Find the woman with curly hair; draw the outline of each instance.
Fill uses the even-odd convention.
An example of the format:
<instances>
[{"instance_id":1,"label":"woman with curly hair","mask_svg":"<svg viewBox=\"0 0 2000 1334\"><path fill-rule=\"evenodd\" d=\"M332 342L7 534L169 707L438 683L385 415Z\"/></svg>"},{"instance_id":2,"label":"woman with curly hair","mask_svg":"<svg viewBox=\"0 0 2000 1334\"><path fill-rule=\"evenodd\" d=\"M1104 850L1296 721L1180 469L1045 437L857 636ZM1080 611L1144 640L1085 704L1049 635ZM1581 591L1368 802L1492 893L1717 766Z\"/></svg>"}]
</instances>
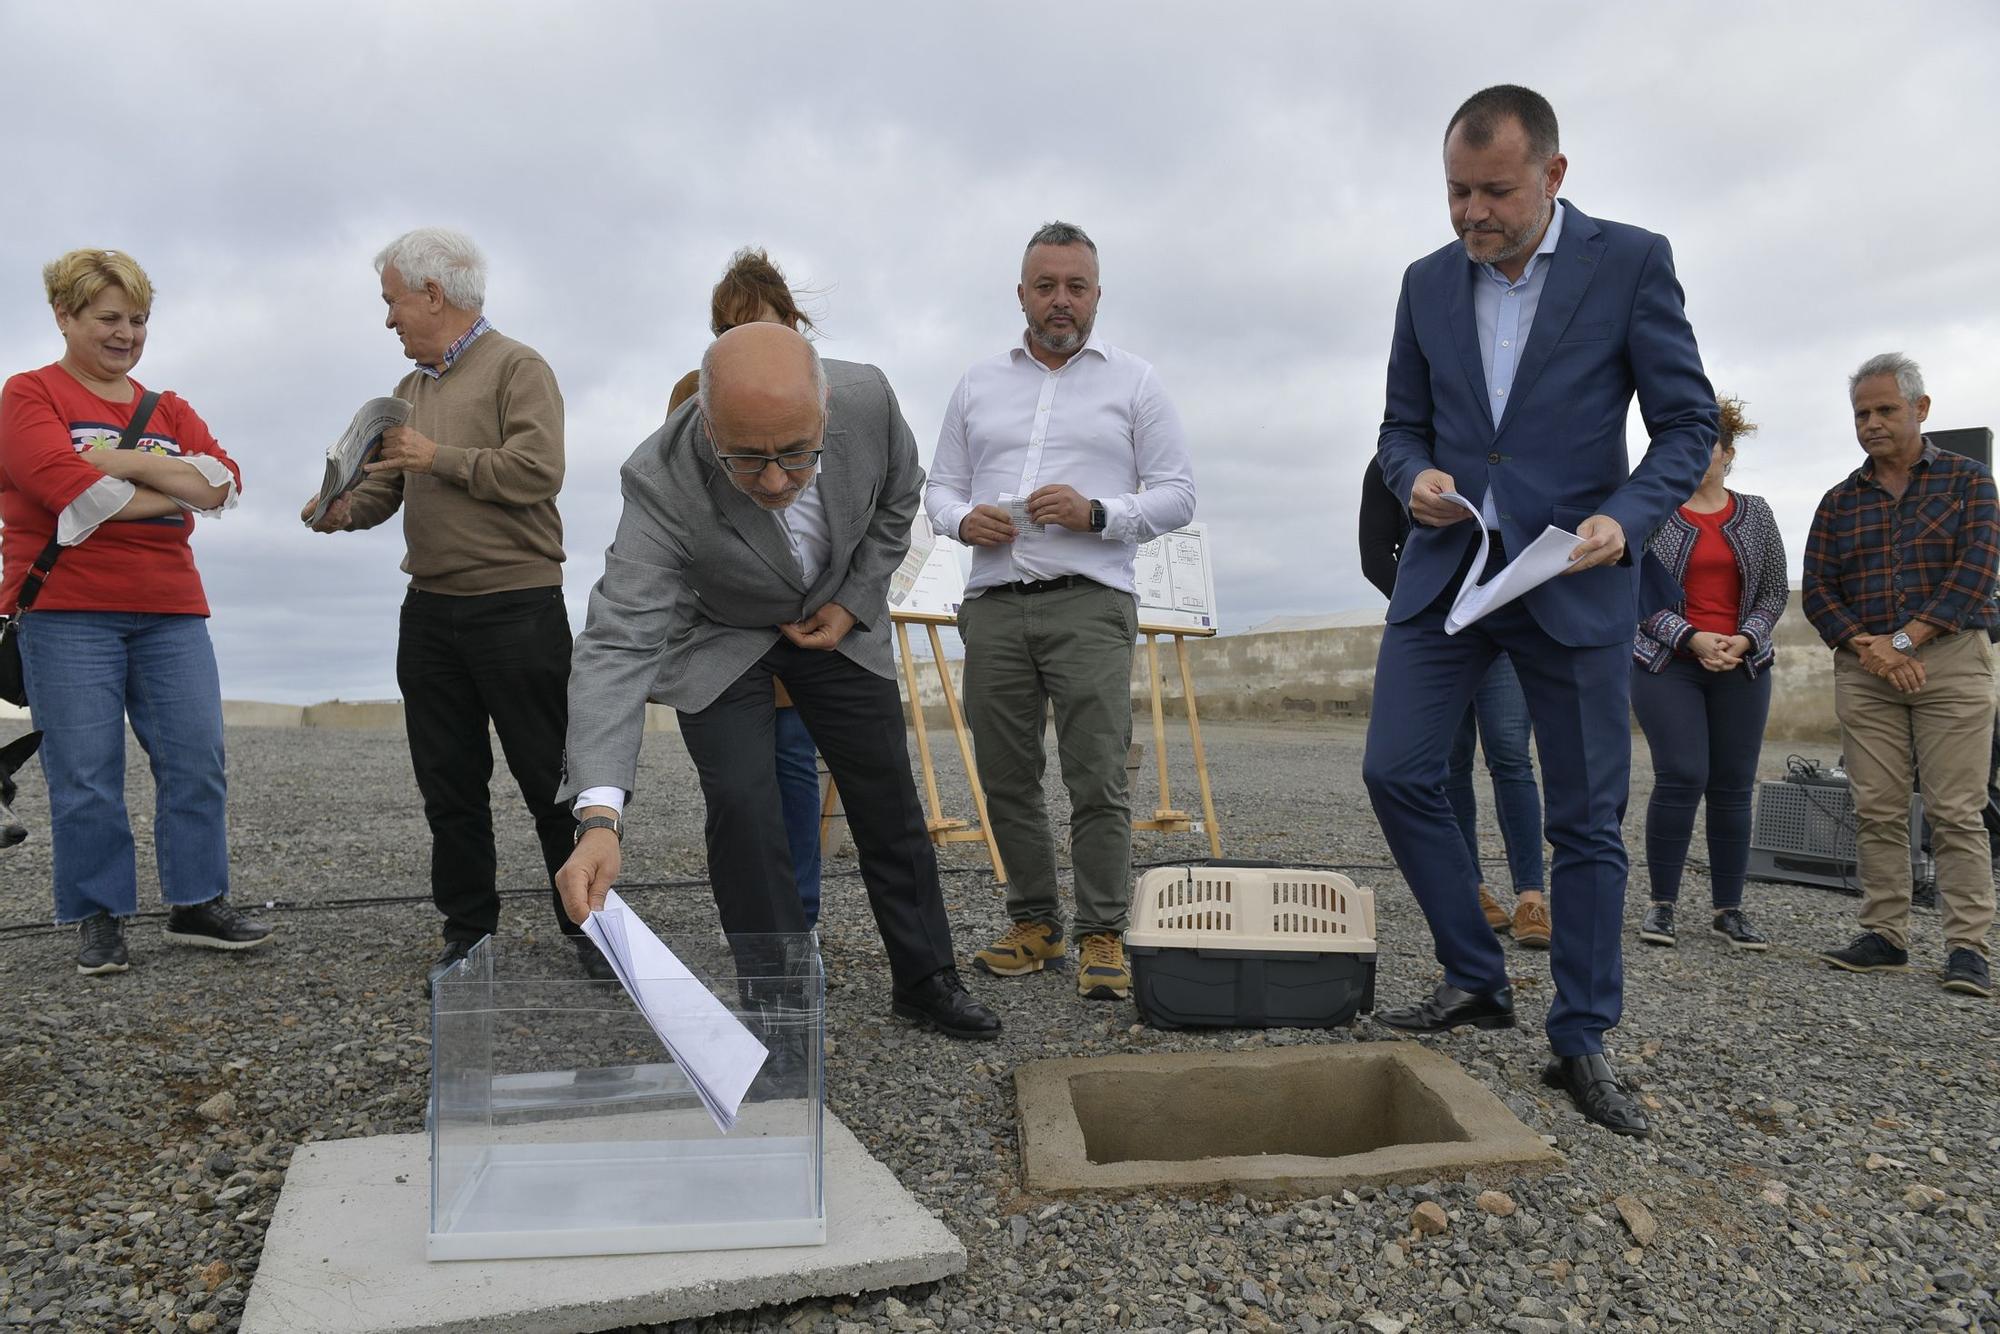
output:
<instances>
[{"instance_id":1,"label":"woman with curly hair","mask_svg":"<svg viewBox=\"0 0 2000 1334\"><path fill-rule=\"evenodd\" d=\"M1653 535L1648 546L1683 586L1682 602L1643 621L1635 637L1632 705L1651 750L1656 782L1647 809L1645 845L1652 893L1639 936L1646 943L1672 947L1676 938L1674 914L1697 806L1705 799L1714 931L1735 948L1763 952L1769 945L1741 909L1751 830L1751 797L1771 695L1772 637L1788 596L1784 549L1770 506L1762 497L1734 492L1725 486L1739 439L1755 432L1739 399L1722 398L1720 434L1700 488Z\"/></svg>"}]
</instances>

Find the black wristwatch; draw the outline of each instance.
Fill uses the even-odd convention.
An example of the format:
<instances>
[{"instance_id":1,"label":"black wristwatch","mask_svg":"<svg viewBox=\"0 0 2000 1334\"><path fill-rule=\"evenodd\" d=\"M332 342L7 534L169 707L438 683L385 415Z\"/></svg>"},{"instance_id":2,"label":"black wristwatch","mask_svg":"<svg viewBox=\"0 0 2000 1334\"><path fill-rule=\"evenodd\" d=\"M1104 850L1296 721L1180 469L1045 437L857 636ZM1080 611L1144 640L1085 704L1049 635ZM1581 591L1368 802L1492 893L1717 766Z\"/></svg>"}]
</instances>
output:
<instances>
[{"instance_id":1,"label":"black wristwatch","mask_svg":"<svg viewBox=\"0 0 2000 1334\"><path fill-rule=\"evenodd\" d=\"M573 839L573 844L580 841L585 832L592 829L608 829L615 838L621 838L619 818L599 815L588 817L578 822Z\"/></svg>"},{"instance_id":2,"label":"black wristwatch","mask_svg":"<svg viewBox=\"0 0 2000 1334\"><path fill-rule=\"evenodd\" d=\"M1104 531L1108 521L1106 509L1103 502L1094 499L1089 502L1090 531L1100 533Z\"/></svg>"}]
</instances>

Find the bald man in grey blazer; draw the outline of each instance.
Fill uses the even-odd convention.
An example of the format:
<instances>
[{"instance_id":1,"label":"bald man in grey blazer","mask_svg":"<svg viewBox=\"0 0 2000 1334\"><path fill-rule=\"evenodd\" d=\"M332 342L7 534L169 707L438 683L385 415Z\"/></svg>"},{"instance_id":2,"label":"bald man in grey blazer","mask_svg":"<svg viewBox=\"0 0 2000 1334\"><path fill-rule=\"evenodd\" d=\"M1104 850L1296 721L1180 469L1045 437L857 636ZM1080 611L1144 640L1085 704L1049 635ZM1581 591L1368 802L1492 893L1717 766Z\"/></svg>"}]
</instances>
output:
<instances>
[{"instance_id":1,"label":"bald man in grey blazer","mask_svg":"<svg viewBox=\"0 0 2000 1334\"><path fill-rule=\"evenodd\" d=\"M806 931L792 873L774 766L773 676L783 680L843 794L869 900L890 959L895 1018L961 1038L997 1037L1000 1020L968 995L958 979L935 860L909 767L887 607L889 579L905 555L923 480L913 439L885 377L872 365L821 361L806 339L781 324L752 323L728 331L704 355L699 393L641 445L621 469L624 511L573 656L564 799L574 800L581 823L577 847L556 881L574 920L601 906L619 871L619 819L633 791L647 699L671 705L701 780L710 879L724 930L732 934Z\"/></svg>"}]
</instances>

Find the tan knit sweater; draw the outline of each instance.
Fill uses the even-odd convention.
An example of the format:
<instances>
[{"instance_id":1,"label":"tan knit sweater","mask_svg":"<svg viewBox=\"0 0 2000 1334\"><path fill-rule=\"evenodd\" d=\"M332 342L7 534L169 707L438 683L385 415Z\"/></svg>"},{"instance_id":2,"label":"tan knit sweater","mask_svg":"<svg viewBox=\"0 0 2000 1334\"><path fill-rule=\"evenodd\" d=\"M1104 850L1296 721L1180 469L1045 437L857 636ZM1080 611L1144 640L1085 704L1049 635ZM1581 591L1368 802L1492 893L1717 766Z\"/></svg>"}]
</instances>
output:
<instances>
[{"instance_id":1,"label":"tan knit sweater","mask_svg":"<svg viewBox=\"0 0 2000 1334\"><path fill-rule=\"evenodd\" d=\"M438 445L432 473L377 473L350 494L354 529L374 527L402 508L407 552L402 567L416 590L461 596L561 585L562 526L556 503L564 475L563 404L552 370L533 349L491 330L474 340L439 380L414 370L394 390L413 405L408 425Z\"/></svg>"}]
</instances>

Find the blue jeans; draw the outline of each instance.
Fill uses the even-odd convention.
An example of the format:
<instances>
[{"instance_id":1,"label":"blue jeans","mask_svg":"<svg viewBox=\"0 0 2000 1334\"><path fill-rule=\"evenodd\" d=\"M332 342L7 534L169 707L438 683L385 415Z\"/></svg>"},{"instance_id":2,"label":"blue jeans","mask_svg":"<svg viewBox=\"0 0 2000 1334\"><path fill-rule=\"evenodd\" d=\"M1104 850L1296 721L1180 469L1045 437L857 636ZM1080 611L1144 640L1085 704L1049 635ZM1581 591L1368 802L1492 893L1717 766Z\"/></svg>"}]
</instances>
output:
<instances>
[{"instance_id":1,"label":"blue jeans","mask_svg":"<svg viewBox=\"0 0 2000 1334\"><path fill-rule=\"evenodd\" d=\"M219 678L204 617L117 612L33 611L21 620L20 643L34 725L45 734L39 753L50 800L56 921L69 924L102 912L126 918L138 911L135 844L125 804L126 717L150 761L156 788L154 840L163 900L170 905L196 905L228 892L224 745Z\"/></svg>"},{"instance_id":2,"label":"blue jeans","mask_svg":"<svg viewBox=\"0 0 2000 1334\"><path fill-rule=\"evenodd\" d=\"M1479 687L1454 740L1444 790L1475 866L1480 862L1476 800L1473 787L1475 744L1483 745L1514 891L1541 891L1545 884L1541 800L1530 746L1531 728L1527 706L1514 667L1505 654L1497 656Z\"/></svg>"},{"instance_id":3,"label":"blue jeans","mask_svg":"<svg viewBox=\"0 0 2000 1334\"><path fill-rule=\"evenodd\" d=\"M1695 661L1676 656L1658 675L1634 665L1631 692L1632 706L1652 752L1655 784L1647 809L1646 852L1653 902L1677 901L1698 805L1706 800L1712 907L1717 911L1740 907L1743 897L1752 828L1752 797L1772 688L1770 672L1752 678L1744 667L1712 673Z\"/></svg>"},{"instance_id":4,"label":"blue jeans","mask_svg":"<svg viewBox=\"0 0 2000 1334\"><path fill-rule=\"evenodd\" d=\"M775 713L776 769L782 810L798 895L809 927L817 923L820 906L821 856L819 830L821 795L816 759L816 746L796 707L779 707Z\"/></svg>"}]
</instances>

